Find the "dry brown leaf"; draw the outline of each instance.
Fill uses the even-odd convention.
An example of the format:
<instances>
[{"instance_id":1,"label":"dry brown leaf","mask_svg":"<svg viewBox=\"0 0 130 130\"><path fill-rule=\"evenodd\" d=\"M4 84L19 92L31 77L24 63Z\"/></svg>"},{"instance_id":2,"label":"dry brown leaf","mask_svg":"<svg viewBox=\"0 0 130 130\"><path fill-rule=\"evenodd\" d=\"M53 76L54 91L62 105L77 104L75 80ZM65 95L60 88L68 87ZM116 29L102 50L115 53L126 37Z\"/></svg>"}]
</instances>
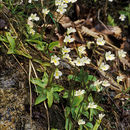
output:
<instances>
[{"instance_id":1,"label":"dry brown leaf","mask_svg":"<svg viewBox=\"0 0 130 130\"><path fill-rule=\"evenodd\" d=\"M82 19L74 21L74 24L77 26L75 27L80 27L84 24L85 20L86 19Z\"/></svg>"},{"instance_id":2,"label":"dry brown leaf","mask_svg":"<svg viewBox=\"0 0 130 130\"><path fill-rule=\"evenodd\" d=\"M117 37L121 36L122 31L120 27L116 26L112 27L110 29L115 35L115 37Z\"/></svg>"},{"instance_id":3,"label":"dry brown leaf","mask_svg":"<svg viewBox=\"0 0 130 130\"><path fill-rule=\"evenodd\" d=\"M72 21L68 18L70 17L64 16L60 19L59 23L65 28L69 28L68 27L72 26Z\"/></svg>"},{"instance_id":4,"label":"dry brown leaf","mask_svg":"<svg viewBox=\"0 0 130 130\"><path fill-rule=\"evenodd\" d=\"M130 77L127 77L126 80L126 87L129 88L130 86Z\"/></svg>"},{"instance_id":5,"label":"dry brown leaf","mask_svg":"<svg viewBox=\"0 0 130 130\"><path fill-rule=\"evenodd\" d=\"M56 12L54 12L55 17L57 18L56 21L60 23L64 28L68 28L68 27L72 26L72 22L68 16L60 14Z\"/></svg>"},{"instance_id":6,"label":"dry brown leaf","mask_svg":"<svg viewBox=\"0 0 130 130\"><path fill-rule=\"evenodd\" d=\"M98 38L99 33L97 33L91 30L84 26L81 27L81 32L82 34L91 36L95 38Z\"/></svg>"},{"instance_id":7,"label":"dry brown leaf","mask_svg":"<svg viewBox=\"0 0 130 130\"><path fill-rule=\"evenodd\" d=\"M78 19L80 15L80 8L78 4L76 4L76 12Z\"/></svg>"},{"instance_id":8,"label":"dry brown leaf","mask_svg":"<svg viewBox=\"0 0 130 130\"><path fill-rule=\"evenodd\" d=\"M130 67L130 65L129 61L125 58L121 58L120 60L124 67L125 69L125 65L129 67Z\"/></svg>"},{"instance_id":9,"label":"dry brown leaf","mask_svg":"<svg viewBox=\"0 0 130 130\"><path fill-rule=\"evenodd\" d=\"M96 31L101 32L103 34L109 35L113 35L117 38L121 36L122 31L120 27L116 26L112 27L111 26L107 26L107 29L100 24L98 25L101 25L97 28L99 28L98 31L96 26L95 29L96 27ZM101 27L100 28L100 26L101 26Z\"/></svg>"}]
</instances>

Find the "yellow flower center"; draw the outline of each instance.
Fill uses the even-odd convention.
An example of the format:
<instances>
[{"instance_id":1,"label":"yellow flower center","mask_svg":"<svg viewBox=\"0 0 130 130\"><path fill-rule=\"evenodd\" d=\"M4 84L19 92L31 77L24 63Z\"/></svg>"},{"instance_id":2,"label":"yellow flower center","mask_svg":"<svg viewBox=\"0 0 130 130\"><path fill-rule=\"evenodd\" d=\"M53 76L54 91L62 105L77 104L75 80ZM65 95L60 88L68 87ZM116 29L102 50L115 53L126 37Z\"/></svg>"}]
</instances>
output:
<instances>
[{"instance_id":1,"label":"yellow flower center","mask_svg":"<svg viewBox=\"0 0 130 130\"><path fill-rule=\"evenodd\" d=\"M54 59L54 63L57 63L57 61L58 60Z\"/></svg>"},{"instance_id":2,"label":"yellow flower center","mask_svg":"<svg viewBox=\"0 0 130 130\"><path fill-rule=\"evenodd\" d=\"M58 76L59 76L58 72L56 72L55 75Z\"/></svg>"}]
</instances>

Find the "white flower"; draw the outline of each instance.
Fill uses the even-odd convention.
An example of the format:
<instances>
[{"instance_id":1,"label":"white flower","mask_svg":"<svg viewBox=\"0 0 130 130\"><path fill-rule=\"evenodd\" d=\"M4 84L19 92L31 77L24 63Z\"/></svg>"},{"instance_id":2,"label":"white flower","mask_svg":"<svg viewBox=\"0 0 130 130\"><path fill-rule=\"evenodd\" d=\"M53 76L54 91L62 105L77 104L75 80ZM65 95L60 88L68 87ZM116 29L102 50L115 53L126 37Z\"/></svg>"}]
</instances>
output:
<instances>
[{"instance_id":1,"label":"white flower","mask_svg":"<svg viewBox=\"0 0 130 130\"><path fill-rule=\"evenodd\" d=\"M83 59L78 57L75 61L74 59L74 63L78 66L84 66L85 65L83 61Z\"/></svg>"},{"instance_id":2,"label":"white flower","mask_svg":"<svg viewBox=\"0 0 130 130\"><path fill-rule=\"evenodd\" d=\"M64 8L67 8L69 6L65 3L64 2L61 6Z\"/></svg>"},{"instance_id":3,"label":"white flower","mask_svg":"<svg viewBox=\"0 0 130 130\"><path fill-rule=\"evenodd\" d=\"M98 93L99 92L102 90L102 87L100 86L102 82L102 81L97 80L97 81L94 82L93 86L95 86Z\"/></svg>"},{"instance_id":4,"label":"white flower","mask_svg":"<svg viewBox=\"0 0 130 130\"><path fill-rule=\"evenodd\" d=\"M90 64L91 61L88 57L84 57L81 59L84 64Z\"/></svg>"},{"instance_id":5,"label":"white flower","mask_svg":"<svg viewBox=\"0 0 130 130\"><path fill-rule=\"evenodd\" d=\"M64 54L63 57L63 59L69 59L67 60L71 61L71 56L70 58L69 54Z\"/></svg>"},{"instance_id":6,"label":"white flower","mask_svg":"<svg viewBox=\"0 0 130 130\"><path fill-rule=\"evenodd\" d=\"M102 87L103 86L107 87L110 86L110 83L106 80L105 79L102 83Z\"/></svg>"},{"instance_id":7,"label":"white flower","mask_svg":"<svg viewBox=\"0 0 130 130\"><path fill-rule=\"evenodd\" d=\"M27 24L31 27L29 28L33 28L33 22L29 20L27 20Z\"/></svg>"},{"instance_id":8,"label":"white flower","mask_svg":"<svg viewBox=\"0 0 130 130\"><path fill-rule=\"evenodd\" d=\"M7 25L6 27L5 25L4 29L8 29Z\"/></svg>"},{"instance_id":9,"label":"white flower","mask_svg":"<svg viewBox=\"0 0 130 130\"><path fill-rule=\"evenodd\" d=\"M78 0L70 0L71 3L74 3Z\"/></svg>"},{"instance_id":10,"label":"white flower","mask_svg":"<svg viewBox=\"0 0 130 130\"><path fill-rule=\"evenodd\" d=\"M86 50L85 46L81 45L83 46L78 47L78 49L79 55L84 54L86 53L85 48Z\"/></svg>"},{"instance_id":11,"label":"white flower","mask_svg":"<svg viewBox=\"0 0 130 130\"><path fill-rule=\"evenodd\" d=\"M90 64L91 60L87 57L80 58L78 57L77 59L73 61L76 65L77 66L84 66L86 64Z\"/></svg>"},{"instance_id":12,"label":"white flower","mask_svg":"<svg viewBox=\"0 0 130 130\"><path fill-rule=\"evenodd\" d=\"M63 0L64 3L69 3L71 1L69 0Z\"/></svg>"},{"instance_id":13,"label":"white flower","mask_svg":"<svg viewBox=\"0 0 130 130\"><path fill-rule=\"evenodd\" d=\"M78 90L77 92L76 90L74 96L79 96L84 94L85 92L85 90Z\"/></svg>"},{"instance_id":14,"label":"white flower","mask_svg":"<svg viewBox=\"0 0 130 130\"><path fill-rule=\"evenodd\" d=\"M113 2L113 0L109 0L107 1Z\"/></svg>"},{"instance_id":15,"label":"white flower","mask_svg":"<svg viewBox=\"0 0 130 130\"><path fill-rule=\"evenodd\" d=\"M98 39L97 37L97 43L96 41L97 45L99 45L103 46L105 44L105 40L103 40L103 37L99 37Z\"/></svg>"},{"instance_id":16,"label":"white flower","mask_svg":"<svg viewBox=\"0 0 130 130\"><path fill-rule=\"evenodd\" d=\"M106 52L105 57L107 61L110 60L111 61L115 59L115 55L110 53L112 52L110 51L108 52Z\"/></svg>"},{"instance_id":17,"label":"white flower","mask_svg":"<svg viewBox=\"0 0 130 130\"><path fill-rule=\"evenodd\" d=\"M99 120L103 120L102 119L105 115L106 114L101 114L103 113L99 114Z\"/></svg>"},{"instance_id":18,"label":"white flower","mask_svg":"<svg viewBox=\"0 0 130 130\"><path fill-rule=\"evenodd\" d=\"M99 67L102 71L107 71L108 70L110 66L109 65L104 63L103 61Z\"/></svg>"},{"instance_id":19,"label":"white flower","mask_svg":"<svg viewBox=\"0 0 130 130\"><path fill-rule=\"evenodd\" d=\"M71 27L69 28L67 28L67 34L70 35L68 34L72 33L76 32L76 29Z\"/></svg>"},{"instance_id":20,"label":"white flower","mask_svg":"<svg viewBox=\"0 0 130 130\"><path fill-rule=\"evenodd\" d=\"M55 55L53 56L51 56L51 63L54 63L56 66L59 65L60 61L59 63L60 58Z\"/></svg>"},{"instance_id":21,"label":"white flower","mask_svg":"<svg viewBox=\"0 0 130 130\"><path fill-rule=\"evenodd\" d=\"M46 7L45 9L42 9L42 13L45 15L47 15L48 14L50 10L49 11Z\"/></svg>"},{"instance_id":22,"label":"white flower","mask_svg":"<svg viewBox=\"0 0 130 130\"><path fill-rule=\"evenodd\" d=\"M123 58L126 57L126 52L122 50L119 50L118 53L119 58Z\"/></svg>"},{"instance_id":23,"label":"white flower","mask_svg":"<svg viewBox=\"0 0 130 130\"><path fill-rule=\"evenodd\" d=\"M62 76L62 72L57 69L56 70L54 74L55 78L55 79L59 79L60 76Z\"/></svg>"},{"instance_id":24,"label":"white flower","mask_svg":"<svg viewBox=\"0 0 130 130\"><path fill-rule=\"evenodd\" d=\"M97 108L97 106L94 102L90 102L87 108Z\"/></svg>"},{"instance_id":25,"label":"white flower","mask_svg":"<svg viewBox=\"0 0 130 130\"><path fill-rule=\"evenodd\" d=\"M28 3L32 3L32 0L28 0ZM33 1L37 1L39 0L35 0ZM21 0L21 1L22 1L23 0Z\"/></svg>"},{"instance_id":26,"label":"white flower","mask_svg":"<svg viewBox=\"0 0 130 130\"><path fill-rule=\"evenodd\" d=\"M121 14L119 18L121 21L124 21L126 17L124 14Z\"/></svg>"},{"instance_id":27,"label":"white flower","mask_svg":"<svg viewBox=\"0 0 130 130\"><path fill-rule=\"evenodd\" d=\"M58 6L63 4L63 1L61 0L55 0L55 5Z\"/></svg>"},{"instance_id":28,"label":"white flower","mask_svg":"<svg viewBox=\"0 0 130 130\"><path fill-rule=\"evenodd\" d=\"M31 14L31 16L27 19L29 20L32 21L30 20L37 21L39 20L39 18L36 13L35 14Z\"/></svg>"},{"instance_id":29,"label":"white flower","mask_svg":"<svg viewBox=\"0 0 130 130\"><path fill-rule=\"evenodd\" d=\"M62 52L63 54L68 53L71 51L69 47L68 49L65 45L63 49L62 47Z\"/></svg>"},{"instance_id":30,"label":"white flower","mask_svg":"<svg viewBox=\"0 0 130 130\"><path fill-rule=\"evenodd\" d=\"M57 13L58 11L61 15L62 14L66 12L66 9L62 6L58 6Z\"/></svg>"},{"instance_id":31,"label":"white flower","mask_svg":"<svg viewBox=\"0 0 130 130\"><path fill-rule=\"evenodd\" d=\"M69 42L70 43L74 41L74 38L70 38L72 37L69 35L67 37L66 35L64 41L65 43Z\"/></svg>"},{"instance_id":32,"label":"white flower","mask_svg":"<svg viewBox=\"0 0 130 130\"><path fill-rule=\"evenodd\" d=\"M119 83L121 80L122 82L125 77L124 75L119 75L121 76L117 76L117 82Z\"/></svg>"},{"instance_id":33,"label":"white flower","mask_svg":"<svg viewBox=\"0 0 130 130\"><path fill-rule=\"evenodd\" d=\"M28 3L32 3L32 0L28 0Z\"/></svg>"},{"instance_id":34,"label":"white flower","mask_svg":"<svg viewBox=\"0 0 130 130\"><path fill-rule=\"evenodd\" d=\"M95 81L93 85L96 86L98 86L103 82L98 80L96 81Z\"/></svg>"},{"instance_id":35,"label":"white flower","mask_svg":"<svg viewBox=\"0 0 130 130\"><path fill-rule=\"evenodd\" d=\"M35 34L35 30L31 28L29 32L30 34L34 35Z\"/></svg>"},{"instance_id":36,"label":"white flower","mask_svg":"<svg viewBox=\"0 0 130 130\"><path fill-rule=\"evenodd\" d=\"M84 125L85 123L86 122L82 119L79 119L78 121L78 125Z\"/></svg>"}]
</instances>

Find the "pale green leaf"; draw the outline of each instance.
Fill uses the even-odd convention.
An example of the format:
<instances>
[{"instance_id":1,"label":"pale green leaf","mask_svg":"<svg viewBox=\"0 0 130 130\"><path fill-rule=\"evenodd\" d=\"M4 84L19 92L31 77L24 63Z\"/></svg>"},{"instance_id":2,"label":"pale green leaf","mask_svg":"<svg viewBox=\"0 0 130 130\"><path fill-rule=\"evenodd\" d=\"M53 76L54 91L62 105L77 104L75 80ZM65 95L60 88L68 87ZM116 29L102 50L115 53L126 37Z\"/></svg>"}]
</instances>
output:
<instances>
[{"instance_id":1,"label":"pale green leaf","mask_svg":"<svg viewBox=\"0 0 130 130\"><path fill-rule=\"evenodd\" d=\"M47 91L48 106L49 108L52 106L53 100L53 89L51 89Z\"/></svg>"},{"instance_id":2,"label":"pale green leaf","mask_svg":"<svg viewBox=\"0 0 130 130\"><path fill-rule=\"evenodd\" d=\"M44 82L38 78L32 78L31 81L32 83L39 86L40 87L45 88L47 86L47 82Z\"/></svg>"},{"instance_id":3,"label":"pale green leaf","mask_svg":"<svg viewBox=\"0 0 130 130\"><path fill-rule=\"evenodd\" d=\"M78 96L74 97L72 104L72 108L73 107L80 105L80 104L83 100L84 99L84 95L80 95L82 96Z\"/></svg>"},{"instance_id":4,"label":"pale green leaf","mask_svg":"<svg viewBox=\"0 0 130 130\"><path fill-rule=\"evenodd\" d=\"M14 54L15 52L15 45L16 45L15 41L11 35L11 33L10 32L6 32L6 36L8 41L10 45L8 52L8 54Z\"/></svg>"},{"instance_id":5,"label":"pale green leaf","mask_svg":"<svg viewBox=\"0 0 130 130\"><path fill-rule=\"evenodd\" d=\"M64 88L64 87L60 85L56 84L52 84L53 90L55 92L60 92L65 89Z\"/></svg>"},{"instance_id":6,"label":"pale green leaf","mask_svg":"<svg viewBox=\"0 0 130 130\"><path fill-rule=\"evenodd\" d=\"M51 52L54 48L55 47L59 47L59 41L54 41L56 42L51 42L49 45L49 49Z\"/></svg>"},{"instance_id":7,"label":"pale green leaf","mask_svg":"<svg viewBox=\"0 0 130 130\"><path fill-rule=\"evenodd\" d=\"M46 95L42 94L41 94L36 98L35 105L39 104L47 99Z\"/></svg>"},{"instance_id":8,"label":"pale green leaf","mask_svg":"<svg viewBox=\"0 0 130 130\"><path fill-rule=\"evenodd\" d=\"M86 125L88 127L92 129L93 128L93 124L91 122L87 122Z\"/></svg>"}]
</instances>

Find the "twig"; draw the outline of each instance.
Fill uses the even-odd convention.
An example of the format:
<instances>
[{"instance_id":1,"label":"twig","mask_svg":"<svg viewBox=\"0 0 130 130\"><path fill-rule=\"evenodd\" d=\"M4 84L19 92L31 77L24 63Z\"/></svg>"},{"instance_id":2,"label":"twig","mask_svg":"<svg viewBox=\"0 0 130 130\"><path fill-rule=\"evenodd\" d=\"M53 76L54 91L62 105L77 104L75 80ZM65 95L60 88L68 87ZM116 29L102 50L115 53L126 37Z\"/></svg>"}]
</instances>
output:
<instances>
[{"instance_id":1,"label":"twig","mask_svg":"<svg viewBox=\"0 0 130 130\"><path fill-rule=\"evenodd\" d=\"M106 0L104 10L104 15L107 16L106 12L107 12L108 0Z\"/></svg>"},{"instance_id":2,"label":"twig","mask_svg":"<svg viewBox=\"0 0 130 130\"><path fill-rule=\"evenodd\" d=\"M109 31L111 30L108 28L107 27L100 19L100 8L98 11L98 21Z\"/></svg>"},{"instance_id":3,"label":"twig","mask_svg":"<svg viewBox=\"0 0 130 130\"><path fill-rule=\"evenodd\" d=\"M43 8L44 3L43 5L43 0L41 0L41 4Z\"/></svg>"},{"instance_id":4,"label":"twig","mask_svg":"<svg viewBox=\"0 0 130 130\"><path fill-rule=\"evenodd\" d=\"M32 128L32 96L31 83L30 81L31 77L31 68L32 70L31 64L31 60L29 60L29 75L28 79L29 77L29 82L30 94L30 120L31 130Z\"/></svg>"},{"instance_id":5,"label":"twig","mask_svg":"<svg viewBox=\"0 0 130 130\"><path fill-rule=\"evenodd\" d=\"M84 42L84 39L82 35L78 29L77 30L78 34L82 42Z\"/></svg>"},{"instance_id":6,"label":"twig","mask_svg":"<svg viewBox=\"0 0 130 130\"><path fill-rule=\"evenodd\" d=\"M50 130L50 126L49 115L48 109L45 101L44 102L44 106L46 110L47 117L48 121L48 130Z\"/></svg>"}]
</instances>

